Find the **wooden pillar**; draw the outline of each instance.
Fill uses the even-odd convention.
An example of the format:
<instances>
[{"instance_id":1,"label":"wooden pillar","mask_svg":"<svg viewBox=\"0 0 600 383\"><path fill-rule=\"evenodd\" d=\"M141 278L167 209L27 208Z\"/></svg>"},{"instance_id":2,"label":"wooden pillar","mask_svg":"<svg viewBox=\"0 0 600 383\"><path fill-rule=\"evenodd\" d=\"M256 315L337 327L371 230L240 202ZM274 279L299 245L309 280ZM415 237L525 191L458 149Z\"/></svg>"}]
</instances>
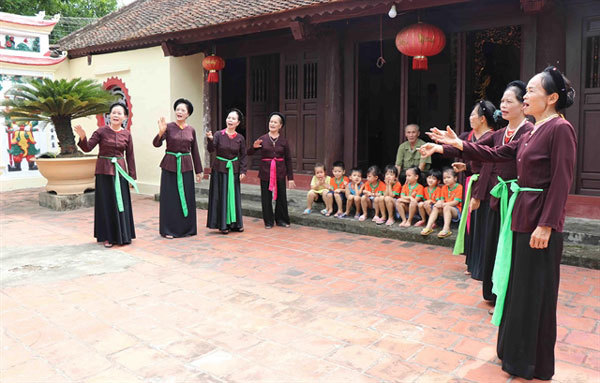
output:
<instances>
[{"instance_id":1,"label":"wooden pillar","mask_svg":"<svg viewBox=\"0 0 600 383\"><path fill-rule=\"evenodd\" d=\"M344 146L343 144L344 160L347 170L357 165L357 155L356 151L357 145L357 138L356 107L357 103L356 86L356 82L358 77L357 62L357 51L356 46L353 40L344 35L343 38L343 94L343 116Z\"/></svg>"},{"instance_id":2,"label":"wooden pillar","mask_svg":"<svg viewBox=\"0 0 600 383\"><path fill-rule=\"evenodd\" d=\"M563 72L566 66L566 39L565 12L562 6L552 2L547 5L542 12L538 14L536 26L537 27L536 58L536 72L542 71L546 66L551 65L557 66Z\"/></svg>"},{"instance_id":3,"label":"wooden pillar","mask_svg":"<svg viewBox=\"0 0 600 383\"><path fill-rule=\"evenodd\" d=\"M454 128L457 133L461 133L465 131L464 123L465 119L465 103L466 81L466 32L457 32L456 73L456 95Z\"/></svg>"},{"instance_id":4,"label":"wooden pillar","mask_svg":"<svg viewBox=\"0 0 600 383\"><path fill-rule=\"evenodd\" d=\"M204 131L209 130L213 132L217 131L219 129L218 124L217 112L218 106L218 99L217 84L204 82L203 87L203 123ZM205 169L211 166L211 157L207 150L204 150L204 157L202 159ZM206 142L207 138L203 134L203 144L206 149Z\"/></svg>"},{"instance_id":5,"label":"wooden pillar","mask_svg":"<svg viewBox=\"0 0 600 383\"><path fill-rule=\"evenodd\" d=\"M400 87L400 94L399 117L399 140L398 144L400 144L404 141L405 137L405 128L408 123L408 98L409 70L410 62L408 56L402 54L401 58L401 62ZM396 158L394 154L394 160Z\"/></svg>"},{"instance_id":6,"label":"wooden pillar","mask_svg":"<svg viewBox=\"0 0 600 383\"><path fill-rule=\"evenodd\" d=\"M324 135L325 139L324 161L327 169L331 169L333 162L344 159L343 153L344 143L344 129L343 124L344 120L343 111L343 74L341 41L339 32L333 32L331 36L328 40L326 56L325 85ZM347 166L352 166L352 164L347 164Z\"/></svg>"}]
</instances>

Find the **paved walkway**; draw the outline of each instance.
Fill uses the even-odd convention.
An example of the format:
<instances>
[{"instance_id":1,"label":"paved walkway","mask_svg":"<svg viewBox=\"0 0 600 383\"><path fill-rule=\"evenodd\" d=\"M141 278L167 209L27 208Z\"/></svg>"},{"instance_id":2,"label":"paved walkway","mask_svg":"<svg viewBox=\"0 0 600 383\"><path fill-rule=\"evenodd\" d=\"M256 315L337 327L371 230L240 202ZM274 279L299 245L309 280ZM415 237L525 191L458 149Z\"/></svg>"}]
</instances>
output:
<instances>
[{"instance_id":1,"label":"paved walkway","mask_svg":"<svg viewBox=\"0 0 600 383\"><path fill-rule=\"evenodd\" d=\"M37 206L37 190L0 193L1 218L0 382L17 382L269 382L273 383L314 382L520 382L501 371L495 352L496 329L489 322L488 307L480 296L480 284L464 275L463 257L452 256L450 249L296 226L266 230L258 219L246 218L244 233L225 236L204 229L205 211L199 210L199 236L171 241L158 236L158 204L148 197L133 197L137 239L129 246L106 249L92 241L93 209L57 213ZM557 370L555 382L591 382L600 380L600 272L562 265L558 317Z\"/></svg>"}]
</instances>

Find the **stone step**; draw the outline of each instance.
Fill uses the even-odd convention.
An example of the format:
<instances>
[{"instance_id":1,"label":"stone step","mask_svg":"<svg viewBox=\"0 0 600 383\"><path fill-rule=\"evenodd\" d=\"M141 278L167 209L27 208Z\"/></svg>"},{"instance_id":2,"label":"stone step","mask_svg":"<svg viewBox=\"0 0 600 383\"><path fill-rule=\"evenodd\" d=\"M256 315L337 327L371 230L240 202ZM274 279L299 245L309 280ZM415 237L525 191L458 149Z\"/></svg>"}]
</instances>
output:
<instances>
[{"instance_id":1,"label":"stone step","mask_svg":"<svg viewBox=\"0 0 600 383\"><path fill-rule=\"evenodd\" d=\"M360 222L352 218L339 219L332 216L327 218L317 212L325 206L320 203L315 203L312 214L306 215L302 214L304 207L300 208L296 208L288 205L290 219L293 224L315 227L331 230L399 240L409 242L416 242L425 243L438 246L453 247L456 236L456 228L453 228L453 235L444 239L437 238L436 234L438 230L430 236L424 237L420 235L421 228L414 227L406 228L400 228L397 223L393 227L382 225L377 225L371 221ZM244 199L242 205L243 216L262 218L262 209L260 201L253 201ZM200 209L207 209L208 205L208 195L201 195L196 198L196 206ZM407 243L405 247L411 247Z\"/></svg>"},{"instance_id":2,"label":"stone step","mask_svg":"<svg viewBox=\"0 0 600 383\"><path fill-rule=\"evenodd\" d=\"M411 247L411 241L452 248L456 237L457 228L453 226L453 235L445 239L440 239L436 237L437 230L432 235L425 237L420 235L421 228L412 227L408 228L400 228L397 224L392 227L377 225L370 221L360 222L351 218L339 219L332 217L325 217L318 213L325 206L321 203L315 203L311 215L302 215L306 202L306 190L288 189L288 208L292 224L296 224L333 230L398 240L407 242L401 246ZM600 220L583 219L567 217L565 221L564 235L565 239L562 263L570 265L596 269L600 269ZM260 186L254 185L242 184L241 192L243 203L243 215L249 217L262 218L262 212L260 200ZM198 209L207 209L208 203L208 183L203 183L196 191L196 204ZM157 193L155 200L159 198Z\"/></svg>"},{"instance_id":3,"label":"stone step","mask_svg":"<svg viewBox=\"0 0 600 383\"><path fill-rule=\"evenodd\" d=\"M600 220L567 217L565 221L564 234L564 241L578 245L589 245L600 246ZM304 210L306 202L306 190L292 189L287 189L288 199L288 205L290 209L295 208L301 209L301 213ZM246 203L246 201L253 201L260 202L260 186L256 185L242 184L241 189L242 200ZM196 196L208 195L208 183L204 183L199 188L197 185ZM322 205L315 204L314 212L318 212L323 208Z\"/></svg>"}]
</instances>

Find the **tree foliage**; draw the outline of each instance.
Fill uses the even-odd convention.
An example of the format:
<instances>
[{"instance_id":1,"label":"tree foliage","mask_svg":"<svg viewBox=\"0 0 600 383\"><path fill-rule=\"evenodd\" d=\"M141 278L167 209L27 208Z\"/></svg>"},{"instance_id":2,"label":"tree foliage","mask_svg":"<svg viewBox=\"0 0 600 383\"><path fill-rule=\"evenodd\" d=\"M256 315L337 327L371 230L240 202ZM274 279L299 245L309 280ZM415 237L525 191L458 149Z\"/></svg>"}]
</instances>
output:
<instances>
[{"instance_id":1,"label":"tree foliage","mask_svg":"<svg viewBox=\"0 0 600 383\"><path fill-rule=\"evenodd\" d=\"M97 18L101 17L117 9L117 1L115 0L18 0L0 0L0 9L4 12L28 16L32 16L43 10L47 16L52 16L56 14L67 17L74 17Z\"/></svg>"},{"instance_id":2,"label":"tree foliage","mask_svg":"<svg viewBox=\"0 0 600 383\"><path fill-rule=\"evenodd\" d=\"M116 97L106 90L94 80L77 78L72 80L52 80L47 78L39 79L33 78L16 85L6 93L8 97L2 104L5 108L0 114L15 122L24 121L50 121L54 124L61 149L61 156L77 154L77 150L71 126L71 119L106 113L111 103L115 101Z\"/></svg>"}]
</instances>

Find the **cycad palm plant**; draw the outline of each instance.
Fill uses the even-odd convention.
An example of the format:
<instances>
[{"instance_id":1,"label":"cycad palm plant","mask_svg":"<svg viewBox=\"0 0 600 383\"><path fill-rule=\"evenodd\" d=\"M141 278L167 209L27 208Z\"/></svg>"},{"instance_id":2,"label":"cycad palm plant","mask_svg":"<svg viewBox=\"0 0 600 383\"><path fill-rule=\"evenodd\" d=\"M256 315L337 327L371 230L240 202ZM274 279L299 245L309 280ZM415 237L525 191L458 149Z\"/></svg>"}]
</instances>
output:
<instances>
[{"instance_id":1,"label":"cycad palm plant","mask_svg":"<svg viewBox=\"0 0 600 383\"><path fill-rule=\"evenodd\" d=\"M24 121L51 121L55 127L58 141L61 150L59 156L64 157L69 157L81 155L76 146L71 124L72 119L99 114L107 112L111 103L116 101L116 97L106 90L94 80L77 78L70 80L53 80L44 78L42 79L30 79L11 88L7 93L8 98L1 104L6 108L1 114L15 122Z\"/></svg>"}]
</instances>

